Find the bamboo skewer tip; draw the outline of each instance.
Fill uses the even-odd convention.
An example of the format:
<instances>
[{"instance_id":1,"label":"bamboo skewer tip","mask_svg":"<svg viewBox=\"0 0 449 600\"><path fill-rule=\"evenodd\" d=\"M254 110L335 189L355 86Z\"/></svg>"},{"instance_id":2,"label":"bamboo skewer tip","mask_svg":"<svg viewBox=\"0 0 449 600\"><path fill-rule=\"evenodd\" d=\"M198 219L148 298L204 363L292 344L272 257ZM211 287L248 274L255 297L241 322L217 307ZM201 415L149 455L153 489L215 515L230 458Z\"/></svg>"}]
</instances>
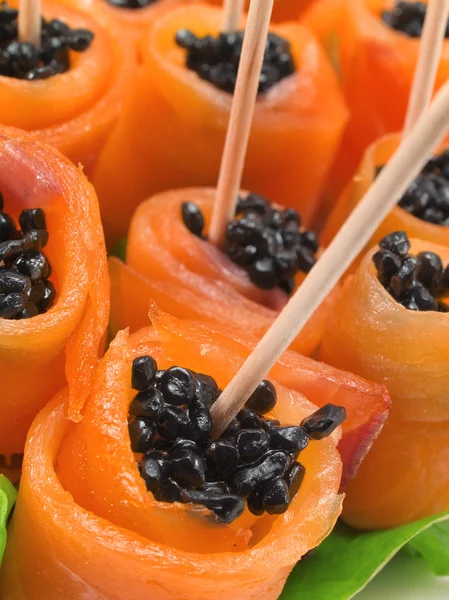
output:
<instances>
[{"instance_id":1,"label":"bamboo skewer tip","mask_svg":"<svg viewBox=\"0 0 449 600\"><path fill-rule=\"evenodd\" d=\"M223 33L230 33L238 30L239 23L243 14L244 4L244 0L224 0L223 7L223 20L221 29Z\"/></svg>"},{"instance_id":2,"label":"bamboo skewer tip","mask_svg":"<svg viewBox=\"0 0 449 600\"><path fill-rule=\"evenodd\" d=\"M258 88L274 0L251 0L236 84L217 186L216 198L213 209L209 231L209 241L220 248L224 246L227 223L234 218L236 202L240 189L245 159L257 96Z\"/></svg>"},{"instance_id":3,"label":"bamboo skewer tip","mask_svg":"<svg viewBox=\"0 0 449 600\"><path fill-rule=\"evenodd\" d=\"M41 45L41 0L20 0L19 6L18 27L18 38L21 43L29 43L39 49Z\"/></svg>"}]
</instances>

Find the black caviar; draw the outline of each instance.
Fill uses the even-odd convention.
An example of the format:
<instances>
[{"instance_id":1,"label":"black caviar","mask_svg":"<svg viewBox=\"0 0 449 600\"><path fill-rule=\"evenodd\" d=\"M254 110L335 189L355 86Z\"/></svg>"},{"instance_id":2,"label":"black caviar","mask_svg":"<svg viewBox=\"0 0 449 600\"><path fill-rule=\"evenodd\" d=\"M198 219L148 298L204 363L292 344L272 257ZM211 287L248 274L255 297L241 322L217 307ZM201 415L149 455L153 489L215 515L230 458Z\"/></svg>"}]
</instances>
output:
<instances>
[{"instance_id":1,"label":"black caviar","mask_svg":"<svg viewBox=\"0 0 449 600\"><path fill-rule=\"evenodd\" d=\"M391 11L383 11L382 16L382 20L390 27L413 38L420 38L422 34L427 9L427 5L422 2L412 2L398 1ZM446 27L445 37L449 39L449 22Z\"/></svg>"},{"instance_id":2,"label":"black caviar","mask_svg":"<svg viewBox=\"0 0 449 600\"><path fill-rule=\"evenodd\" d=\"M243 42L244 32L240 31L228 33L221 33L216 37L209 35L198 37L190 30L182 29L176 33L176 43L187 51L186 66L197 73L199 77L209 82L219 89L230 93L234 93ZM288 40L269 32L267 40L262 68L259 80L258 93L265 93L281 80L295 73L295 66Z\"/></svg>"},{"instance_id":3,"label":"black caviar","mask_svg":"<svg viewBox=\"0 0 449 600\"><path fill-rule=\"evenodd\" d=\"M398 203L400 207L419 219L436 225L449 227L449 150L445 150L438 155L433 156L426 164L422 171L409 187ZM376 176L382 171L383 166L377 168Z\"/></svg>"},{"instance_id":4,"label":"black caviar","mask_svg":"<svg viewBox=\"0 0 449 600\"><path fill-rule=\"evenodd\" d=\"M261 289L272 289L278 286L288 294L293 292L295 285L294 278L298 271L308 273L316 262L316 254L320 247L315 233L301 228L301 220L297 210L289 208L284 210L272 207L266 199L256 194L250 194L245 198L238 198L236 213L236 219L228 223L226 235L226 252L230 259L248 272L251 282ZM192 202L186 202L181 206L182 217L187 228L194 234L203 238L204 218L199 208Z\"/></svg>"},{"instance_id":5,"label":"black caviar","mask_svg":"<svg viewBox=\"0 0 449 600\"><path fill-rule=\"evenodd\" d=\"M379 280L394 299L407 309L417 311L432 311L449 312L449 306L443 302L443 298L449 296L449 266L444 267L441 259L436 253L424 251L416 255L409 254L410 243L405 231L396 231L383 238L379 243L380 248L373 256L373 262L376 268Z\"/></svg>"},{"instance_id":6,"label":"black caviar","mask_svg":"<svg viewBox=\"0 0 449 600\"><path fill-rule=\"evenodd\" d=\"M0 318L17 319L29 318L46 312L53 304L56 293L53 283L48 279L51 274L51 265L42 250L47 244L49 235L47 230L44 211L40 208L23 210L19 217L19 230L12 217L4 211L4 203L3 196L0 192Z\"/></svg>"},{"instance_id":7,"label":"black caviar","mask_svg":"<svg viewBox=\"0 0 449 600\"><path fill-rule=\"evenodd\" d=\"M129 432L132 451L143 455L137 464L148 489L158 501L200 504L210 509L222 522L229 523L238 518L247 506L254 515L284 513L299 489L305 474L305 468L297 459L311 439L321 439L331 434L345 419L345 409L329 404L323 407L307 418L298 426L282 426L279 421L263 417L276 405L276 390L270 382L264 380L248 400L246 406L219 439L212 440L210 436L212 425L210 409L221 393L213 377L175 366L164 371L159 369L151 356L141 356L133 360L132 385L137 392L129 407Z\"/></svg>"},{"instance_id":8,"label":"black caviar","mask_svg":"<svg viewBox=\"0 0 449 600\"><path fill-rule=\"evenodd\" d=\"M144 8L153 4L158 0L105 0L110 4L115 7L129 9L137 9Z\"/></svg>"},{"instance_id":9,"label":"black caviar","mask_svg":"<svg viewBox=\"0 0 449 600\"><path fill-rule=\"evenodd\" d=\"M20 79L32 80L45 79L58 74L66 72L71 68L70 51L83 52L88 49L92 42L94 35L91 31L83 29L72 29L61 20L55 19L48 21L42 17L41 34L41 45L39 49L31 44L18 41L18 17L19 11L10 7L7 2L0 2L0 75Z\"/></svg>"}]
</instances>

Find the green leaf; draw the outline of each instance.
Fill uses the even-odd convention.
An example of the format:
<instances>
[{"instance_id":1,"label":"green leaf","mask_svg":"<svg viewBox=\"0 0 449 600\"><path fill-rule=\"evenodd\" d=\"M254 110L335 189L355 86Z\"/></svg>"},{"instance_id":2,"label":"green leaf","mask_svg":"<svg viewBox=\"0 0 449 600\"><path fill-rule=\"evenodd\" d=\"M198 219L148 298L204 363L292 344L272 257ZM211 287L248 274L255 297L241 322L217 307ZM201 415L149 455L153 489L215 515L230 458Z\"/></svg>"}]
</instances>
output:
<instances>
[{"instance_id":1,"label":"green leaf","mask_svg":"<svg viewBox=\"0 0 449 600\"><path fill-rule=\"evenodd\" d=\"M125 261L126 257L127 238L122 238L113 246L109 254L118 258L123 261Z\"/></svg>"},{"instance_id":2,"label":"green leaf","mask_svg":"<svg viewBox=\"0 0 449 600\"><path fill-rule=\"evenodd\" d=\"M340 38L337 32L333 32L323 43L324 43L325 50L332 65L339 79L341 80L341 75L340 52Z\"/></svg>"},{"instance_id":3,"label":"green leaf","mask_svg":"<svg viewBox=\"0 0 449 600\"><path fill-rule=\"evenodd\" d=\"M281 600L298 600L303 597L309 600L349 600L365 587L369 582L391 559L395 554L416 536L425 532L449 519L449 512L389 530L366 532L358 532L339 522L334 530L311 555L300 561L293 571L281 596ZM436 542L430 543L427 536L427 544L422 543L419 551L425 557L424 545L427 549L427 558L432 557L433 565L437 564ZM445 561L443 552L441 556L441 563Z\"/></svg>"},{"instance_id":4,"label":"green leaf","mask_svg":"<svg viewBox=\"0 0 449 600\"><path fill-rule=\"evenodd\" d=\"M6 545L7 531L7 522L12 509L15 503L17 495L16 489L4 475L0 475L0 565Z\"/></svg>"},{"instance_id":5,"label":"green leaf","mask_svg":"<svg viewBox=\"0 0 449 600\"><path fill-rule=\"evenodd\" d=\"M409 542L409 546L415 551L422 556L431 570L438 576L449 576L449 521L443 521L436 524L422 532Z\"/></svg>"}]
</instances>

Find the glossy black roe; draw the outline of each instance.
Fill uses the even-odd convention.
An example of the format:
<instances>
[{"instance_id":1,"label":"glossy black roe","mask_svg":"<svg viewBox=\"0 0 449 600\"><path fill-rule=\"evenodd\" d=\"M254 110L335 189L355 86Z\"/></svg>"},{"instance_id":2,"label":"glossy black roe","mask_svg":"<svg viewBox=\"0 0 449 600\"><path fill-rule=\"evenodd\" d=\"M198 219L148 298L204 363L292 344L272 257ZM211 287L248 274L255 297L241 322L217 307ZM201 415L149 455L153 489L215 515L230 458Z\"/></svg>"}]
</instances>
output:
<instances>
[{"instance_id":1,"label":"glossy black roe","mask_svg":"<svg viewBox=\"0 0 449 600\"><path fill-rule=\"evenodd\" d=\"M151 5L159 1L157 0L104 0L110 5L118 8L131 9L137 9L144 8Z\"/></svg>"},{"instance_id":2,"label":"glossy black roe","mask_svg":"<svg viewBox=\"0 0 449 600\"><path fill-rule=\"evenodd\" d=\"M196 382L194 374L189 370L179 367L172 367L167 370L161 378L159 384L161 390L164 396L165 401L174 405L182 405L191 401L195 395L196 389Z\"/></svg>"},{"instance_id":3,"label":"glossy black roe","mask_svg":"<svg viewBox=\"0 0 449 600\"><path fill-rule=\"evenodd\" d=\"M240 462L240 457L235 440L226 438L213 441L210 445L206 452L206 456L212 468L219 476L224 477L236 469Z\"/></svg>"},{"instance_id":4,"label":"glossy black roe","mask_svg":"<svg viewBox=\"0 0 449 600\"><path fill-rule=\"evenodd\" d=\"M157 371L157 365L155 360L150 356L142 356L133 360L132 369L132 388L139 391L145 391L150 389Z\"/></svg>"},{"instance_id":5,"label":"glossy black roe","mask_svg":"<svg viewBox=\"0 0 449 600\"><path fill-rule=\"evenodd\" d=\"M274 426L269 429L270 446L274 449L285 450L289 452L300 452L306 448L309 442L309 434L304 427L292 426ZM334 426L336 427L341 423L338 423Z\"/></svg>"},{"instance_id":6,"label":"glossy black roe","mask_svg":"<svg viewBox=\"0 0 449 600\"><path fill-rule=\"evenodd\" d=\"M260 486L262 486L284 475L290 462L289 454L279 451L270 451L255 463L248 466L243 466L236 470L231 482L231 491L245 499Z\"/></svg>"},{"instance_id":7,"label":"glossy black roe","mask_svg":"<svg viewBox=\"0 0 449 600\"><path fill-rule=\"evenodd\" d=\"M393 10L382 12L382 19L388 26L413 38L417 38L421 37L427 9L427 5L422 2L409 2L400 1L395 4ZM446 28L445 38L449 38L449 24Z\"/></svg>"},{"instance_id":8,"label":"glossy black roe","mask_svg":"<svg viewBox=\"0 0 449 600\"><path fill-rule=\"evenodd\" d=\"M415 256L408 253L411 246L407 236L402 230L390 234L382 239L379 244L380 248L373 256L373 262L376 268L379 281L395 300L409 310L420 311L433 311L448 312L448 305L442 300L449 295L449 266L444 268L441 258L433 252L425 251L421 252Z\"/></svg>"},{"instance_id":9,"label":"glossy black roe","mask_svg":"<svg viewBox=\"0 0 449 600\"><path fill-rule=\"evenodd\" d=\"M288 469L286 473L284 478L288 486L289 492L291 497L295 496L299 490L301 484L305 476L305 470L304 466L300 463L296 462Z\"/></svg>"},{"instance_id":10,"label":"glossy black roe","mask_svg":"<svg viewBox=\"0 0 449 600\"><path fill-rule=\"evenodd\" d=\"M187 228L195 235L199 237L202 237L203 232L205 224L203 215L197 206L197 205L192 202L184 202L181 207L183 220Z\"/></svg>"},{"instance_id":11,"label":"glossy black roe","mask_svg":"<svg viewBox=\"0 0 449 600\"><path fill-rule=\"evenodd\" d=\"M129 413L134 416L139 417L143 417L153 419L157 419L164 406L164 399L162 394L159 390L152 388L148 390L140 392L135 396L129 408Z\"/></svg>"},{"instance_id":12,"label":"glossy black roe","mask_svg":"<svg viewBox=\"0 0 449 600\"><path fill-rule=\"evenodd\" d=\"M47 21L42 17L41 36L41 45L39 49L28 43L18 41L18 10L10 8L6 2L0 2L0 75L10 77L32 81L51 77L69 70L71 65L70 56L70 51L83 52L89 48L95 35L90 31L83 29L72 29L58 19Z\"/></svg>"},{"instance_id":13,"label":"glossy black roe","mask_svg":"<svg viewBox=\"0 0 449 600\"><path fill-rule=\"evenodd\" d=\"M246 407L256 411L260 414L265 414L272 411L276 404L277 399L275 387L269 380L263 380L250 397L246 403Z\"/></svg>"},{"instance_id":14,"label":"glossy black roe","mask_svg":"<svg viewBox=\"0 0 449 600\"><path fill-rule=\"evenodd\" d=\"M281 514L285 512L290 503L290 498L288 485L284 479L277 479L266 491L263 498L263 509L269 514Z\"/></svg>"},{"instance_id":15,"label":"glossy black roe","mask_svg":"<svg viewBox=\"0 0 449 600\"><path fill-rule=\"evenodd\" d=\"M421 173L410 186L399 201L398 205L405 210L421 220L437 225L447 227L449 226L449 150L446 150L441 153L431 158L426 165Z\"/></svg>"},{"instance_id":16,"label":"glossy black roe","mask_svg":"<svg viewBox=\"0 0 449 600\"><path fill-rule=\"evenodd\" d=\"M47 231L44 212L40 208L23 210L19 216L20 229L17 228L13 218L4 211L4 196L0 194L0 318L15 319L27 319L46 312L52 306L56 294L54 286L48 279L51 274L51 267L45 255L42 251L48 242L49 235Z\"/></svg>"},{"instance_id":17,"label":"glossy black roe","mask_svg":"<svg viewBox=\"0 0 449 600\"><path fill-rule=\"evenodd\" d=\"M147 448L151 446L155 439L156 435L156 428L153 422L150 421L143 418L136 418L129 423L129 431L131 442L131 447L133 452L140 453L145 452Z\"/></svg>"},{"instance_id":18,"label":"glossy black roe","mask_svg":"<svg viewBox=\"0 0 449 600\"><path fill-rule=\"evenodd\" d=\"M265 455L270 448L270 438L266 432L262 430L243 429L239 433L236 439L238 452L242 460L246 462L253 462Z\"/></svg>"},{"instance_id":19,"label":"glossy black roe","mask_svg":"<svg viewBox=\"0 0 449 600\"><path fill-rule=\"evenodd\" d=\"M148 489L158 501L195 503L207 507L223 522L228 523L240 516L245 507L245 498L249 510L255 514L278 514L285 512L298 491L305 474L305 469L296 459L309 442L310 436L325 437L341 422L341 409L325 414L319 411L310 417L315 424L309 434L303 426L281 426L279 421L265 418L257 408L265 412L276 404L276 389L266 380L261 383L254 394L254 409L244 408L219 439L211 440L210 435L212 425L210 408L220 395L220 390L212 377L179 367L159 371L154 360L147 355L134 359L132 369L132 383L137 392L129 407L129 432L132 451L142 456L138 463L140 473ZM176 390L176 404L173 406L173 390Z\"/></svg>"},{"instance_id":20,"label":"glossy black roe","mask_svg":"<svg viewBox=\"0 0 449 600\"><path fill-rule=\"evenodd\" d=\"M326 404L314 413L302 421L301 425L306 431L312 439L320 440L329 436L337 427L343 423L346 417L346 411L344 407L338 406L331 404Z\"/></svg>"},{"instance_id":21,"label":"glossy black roe","mask_svg":"<svg viewBox=\"0 0 449 600\"><path fill-rule=\"evenodd\" d=\"M245 506L244 500L236 496L229 493L221 493L216 491L206 490L198 491L182 491L182 500L187 503L201 504L213 511L220 520L225 523L230 523L236 519L244 512Z\"/></svg>"},{"instance_id":22,"label":"glossy black roe","mask_svg":"<svg viewBox=\"0 0 449 600\"><path fill-rule=\"evenodd\" d=\"M319 247L316 235L311 231L301 229L301 221L298 212L293 209L282 210L272 207L266 199L256 194L250 194L245 198L239 198L237 203L236 218L228 224L226 235L226 253L231 260L247 271L252 283L262 289L271 289L279 287L289 295L293 292L295 285L295 277L298 272L308 273L316 262L316 257ZM193 234L203 237L204 217L193 202L183 204L181 211L184 223ZM184 209L188 204L189 210Z\"/></svg>"},{"instance_id":23,"label":"glossy black roe","mask_svg":"<svg viewBox=\"0 0 449 600\"><path fill-rule=\"evenodd\" d=\"M198 37L191 31L183 29L178 31L175 38L178 45L186 50L186 66L200 77L219 89L229 93L234 93L242 48L244 33L240 31L229 33L221 33L216 37L209 35ZM269 32L266 46L261 74L259 80L258 93L265 93L283 79L295 73L295 66L288 40Z\"/></svg>"}]
</instances>

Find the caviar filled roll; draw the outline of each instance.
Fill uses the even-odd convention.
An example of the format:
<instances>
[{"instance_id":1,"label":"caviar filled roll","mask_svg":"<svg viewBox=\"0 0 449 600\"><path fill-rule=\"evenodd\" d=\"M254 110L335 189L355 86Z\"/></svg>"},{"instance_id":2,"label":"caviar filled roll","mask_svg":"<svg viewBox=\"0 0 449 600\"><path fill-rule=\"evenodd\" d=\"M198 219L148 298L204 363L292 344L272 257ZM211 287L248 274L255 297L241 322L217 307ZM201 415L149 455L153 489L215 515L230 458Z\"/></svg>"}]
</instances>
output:
<instances>
[{"instance_id":1,"label":"caviar filled roll","mask_svg":"<svg viewBox=\"0 0 449 600\"><path fill-rule=\"evenodd\" d=\"M382 237L395 230L404 230L409 236L449 246L449 151L447 145L442 145L429 160L422 172L415 180L377 230L371 241L371 246L378 243ZM322 236L323 243L329 244L354 208L361 200L382 168L391 158L401 143L401 135L391 134L381 138L368 147L356 173L341 195L326 223Z\"/></svg>"},{"instance_id":2,"label":"caviar filled roll","mask_svg":"<svg viewBox=\"0 0 449 600\"><path fill-rule=\"evenodd\" d=\"M59 3L42 1L41 48L18 41L18 0L3 2L0 7L0 44L2 52L0 67L0 120L2 124L32 131L43 141L56 147L76 164L82 164L86 173L90 175L106 140L116 125L126 98L132 88L133 64L125 44L121 43L119 32L112 27L111 23L93 17L77 8L69 8Z\"/></svg>"},{"instance_id":3,"label":"caviar filled roll","mask_svg":"<svg viewBox=\"0 0 449 600\"><path fill-rule=\"evenodd\" d=\"M110 258L112 297L111 325L114 331L127 327L134 331L146 325L149 305L152 299L165 311L179 318L193 319L203 322L220 323L249 332L259 337L268 329L295 289L314 265L320 250L316 235L302 225L300 215L293 209L281 209L257 194L244 194L238 201L236 218L227 225L225 249L221 251L207 240L208 229L216 192L213 188L190 188L161 193L140 204L133 217L127 239L126 263ZM318 346L332 301L330 296L321 306L291 347L299 352L309 355Z\"/></svg>"},{"instance_id":4,"label":"caviar filled roll","mask_svg":"<svg viewBox=\"0 0 449 600\"><path fill-rule=\"evenodd\" d=\"M307 9L318 0L275 0L272 13L272 20L277 22L296 21ZM223 5L223 0L208 0L209 5L210 4L221 6ZM245 6L248 7L250 1L246 1Z\"/></svg>"},{"instance_id":5,"label":"caviar filled roll","mask_svg":"<svg viewBox=\"0 0 449 600\"><path fill-rule=\"evenodd\" d=\"M410 92L418 56L421 37L428 1L416 2L385 0L348 0L340 3L341 14L337 26L339 54L339 69L346 98L351 116L349 124L342 141L342 147L332 171L333 190L341 190L355 170L367 146L386 133L400 131L404 124ZM435 83L435 91L449 78L449 31L448 27ZM335 10L335 0L323 0L330 5L328 10ZM306 20L307 24L313 27L310 20Z\"/></svg>"},{"instance_id":6,"label":"caviar filled roll","mask_svg":"<svg viewBox=\"0 0 449 600\"><path fill-rule=\"evenodd\" d=\"M68 396L64 390L38 415L28 439L21 486L2 570L1 594L10 600L77 600L86 592L104 600L123 598L165 600L182 597L186 600L277 599L294 564L330 532L341 510L342 497L338 495L342 465L336 446L345 414L344 408L331 403L319 409L302 395L270 380L263 381L226 432L226 438L210 439L211 423L210 408L237 368L233 352L221 353L219 344L210 336L203 344L189 348L181 363L172 361L177 345L157 337L152 327L128 339L126 332L120 332L100 364L82 421L77 424L64 419Z\"/></svg>"},{"instance_id":7,"label":"caviar filled roll","mask_svg":"<svg viewBox=\"0 0 449 600\"><path fill-rule=\"evenodd\" d=\"M113 21L120 29L121 34L124 34L135 42L137 50L140 38L150 22L157 18L159 7L166 5L187 4L192 0L59 0L57 1L70 6L78 7L91 13L98 15L105 16Z\"/></svg>"},{"instance_id":8,"label":"caviar filled roll","mask_svg":"<svg viewBox=\"0 0 449 600\"><path fill-rule=\"evenodd\" d=\"M216 185L232 101L242 44L243 31L219 37L223 9L200 4L168 7L158 12L158 18L149 28L142 42L144 74L132 107L109 140L93 179L99 196L107 240L110 244L125 235L132 213L139 202L160 191L182 187ZM347 117L346 109L336 76L323 51L311 33L295 23L274 27L270 34L259 84L259 90L243 178L243 186L284 205L299 208L307 225L318 209L319 197L330 165L334 158Z\"/></svg>"},{"instance_id":9,"label":"caviar filled roll","mask_svg":"<svg viewBox=\"0 0 449 600\"><path fill-rule=\"evenodd\" d=\"M449 458L449 387L447 363L448 345L449 248L426 240L410 239L400 230L384 237L378 246L369 252L354 275L348 277L334 306L323 341L321 356L324 361L343 369L347 368L362 376L386 385L392 397L391 412L386 424L347 490L344 517L349 524L362 529L390 528L449 510L449 482L447 476L447 466Z\"/></svg>"},{"instance_id":10,"label":"caviar filled roll","mask_svg":"<svg viewBox=\"0 0 449 600\"><path fill-rule=\"evenodd\" d=\"M107 267L103 236L95 193L83 174L57 152L29 135L17 130L0 127L0 203L0 379L2 383L0 406L0 454L22 453L27 431L34 417L56 392L67 385L71 417L76 417L90 389L94 369L107 324L109 303Z\"/></svg>"},{"instance_id":11,"label":"caviar filled roll","mask_svg":"<svg viewBox=\"0 0 449 600\"><path fill-rule=\"evenodd\" d=\"M362 460L377 437L387 417L391 402L388 391L384 385L365 380L352 373L339 370L326 364L292 351L286 351L270 372L270 376L280 384L305 396L312 402L321 408L331 397L333 403L345 407L346 418L342 425L342 436L337 446L343 462L343 471L341 487L344 491L347 484L354 476ZM255 348L260 339L247 332L237 331L226 325L214 324L202 324L198 322L177 319L152 304L150 312L151 320L156 335L166 343L170 343L173 361L181 362L192 346L200 348L211 336L219 345L221 354L232 354L236 363L241 364ZM144 327L143 336L147 336L148 332ZM216 355L215 360L220 361L220 356Z\"/></svg>"}]
</instances>

